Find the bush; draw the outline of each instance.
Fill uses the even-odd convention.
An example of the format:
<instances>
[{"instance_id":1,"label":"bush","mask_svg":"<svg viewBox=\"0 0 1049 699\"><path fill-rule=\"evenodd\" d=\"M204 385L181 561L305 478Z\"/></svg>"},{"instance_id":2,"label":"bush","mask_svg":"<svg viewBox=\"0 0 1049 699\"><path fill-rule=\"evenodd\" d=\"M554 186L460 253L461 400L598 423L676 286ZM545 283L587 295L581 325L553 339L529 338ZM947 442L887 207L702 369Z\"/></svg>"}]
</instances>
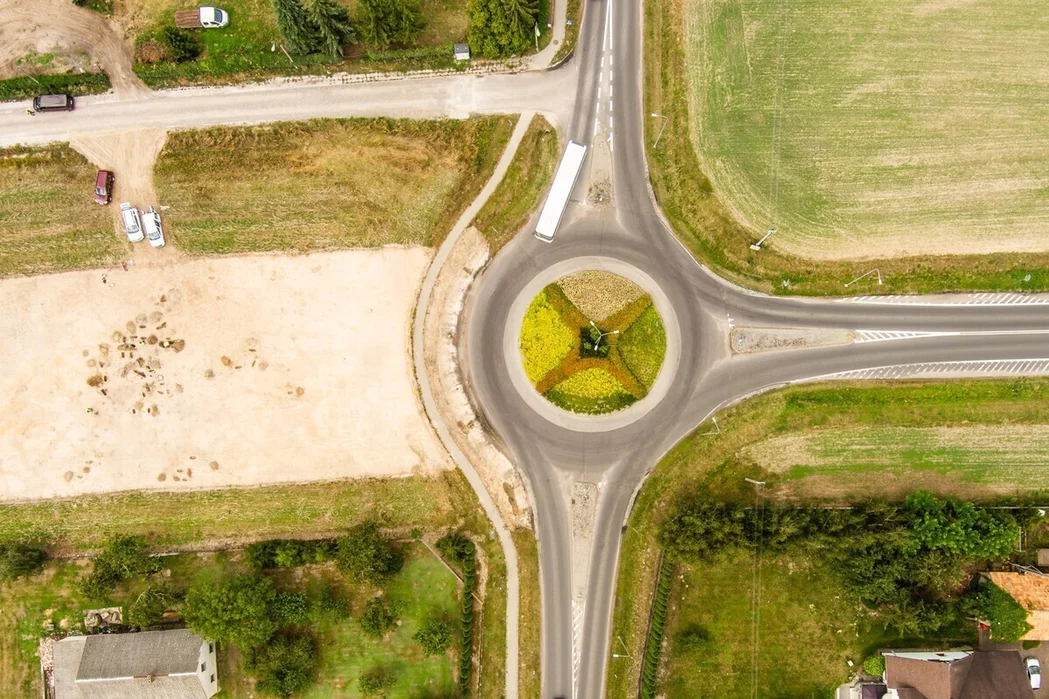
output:
<instances>
[{"instance_id":1,"label":"bush","mask_svg":"<svg viewBox=\"0 0 1049 699\"><path fill-rule=\"evenodd\" d=\"M880 677L884 675L886 666L885 659L883 655L879 653L867 657L863 662L863 670L868 675L876 677Z\"/></svg>"},{"instance_id":2,"label":"bush","mask_svg":"<svg viewBox=\"0 0 1049 699\"><path fill-rule=\"evenodd\" d=\"M172 57L166 45L156 38L147 38L137 43L134 53L134 60L140 64L149 64L160 63L172 60Z\"/></svg>"},{"instance_id":3,"label":"bush","mask_svg":"<svg viewBox=\"0 0 1049 699\"><path fill-rule=\"evenodd\" d=\"M1037 640L1024 640L1021 645L1023 650L1031 650L1040 646L1041 642Z\"/></svg>"},{"instance_id":4,"label":"bush","mask_svg":"<svg viewBox=\"0 0 1049 699\"><path fill-rule=\"evenodd\" d=\"M311 605L311 616L316 619L336 622L345 620L350 615L346 599L342 592L336 590L329 582L324 582L316 598Z\"/></svg>"},{"instance_id":5,"label":"bush","mask_svg":"<svg viewBox=\"0 0 1049 699\"><path fill-rule=\"evenodd\" d=\"M702 626L697 624L692 624L677 635L674 647L679 653L690 654L698 654L706 650L711 645L711 636L709 630Z\"/></svg>"},{"instance_id":6,"label":"bush","mask_svg":"<svg viewBox=\"0 0 1049 699\"><path fill-rule=\"evenodd\" d=\"M370 600L366 603L363 611L358 621L365 635L377 639L383 638L387 632L393 628L398 618L396 612L386 604L384 598L378 597Z\"/></svg>"},{"instance_id":7,"label":"bush","mask_svg":"<svg viewBox=\"0 0 1049 699\"><path fill-rule=\"evenodd\" d=\"M31 78L24 76L0 80L0 101L7 101L31 98L39 94L59 93L76 96L103 93L111 87L108 76L103 73L84 73L82 74L70 74L38 75Z\"/></svg>"},{"instance_id":8,"label":"bush","mask_svg":"<svg viewBox=\"0 0 1049 699\"><path fill-rule=\"evenodd\" d=\"M428 656L442 655L448 648L452 639L452 633L451 626L445 621L438 619L431 619L412 637L422 646L424 654Z\"/></svg>"},{"instance_id":9,"label":"bush","mask_svg":"<svg viewBox=\"0 0 1049 699\"><path fill-rule=\"evenodd\" d=\"M0 582L10 581L25 576L33 575L40 572L48 557L46 550L42 545L14 542L0 543Z\"/></svg>"},{"instance_id":10,"label":"bush","mask_svg":"<svg viewBox=\"0 0 1049 699\"><path fill-rule=\"evenodd\" d=\"M387 691L396 684L396 677L391 671L380 667L377 667L362 674L359 679L358 688L361 694L367 697L383 697L387 695Z\"/></svg>"},{"instance_id":11,"label":"bush","mask_svg":"<svg viewBox=\"0 0 1049 699\"><path fill-rule=\"evenodd\" d=\"M195 33L174 27L169 26L162 29L157 37L166 49L170 59L178 63L186 62L197 58L203 51L203 42Z\"/></svg>"},{"instance_id":12,"label":"bush","mask_svg":"<svg viewBox=\"0 0 1049 699\"><path fill-rule=\"evenodd\" d=\"M164 613L175 603L177 599L166 582L161 582L149 585L128 608L124 618L124 624L143 630L157 624L163 620Z\"/></svg>"},{"instance_id":13,"label":"bush","mask_svg":"<svg viewBox=\"0 0 1049 699\"><path fill-rule=\"evenodd\" d=\"M373 584L377 584L387 577L399 571L403 563L403 558L379 532L375 522L366 522L352 528L347 535L338 539L337 563L340 570L356 581Z\"/></svg>"},{"instance_id":14,"label":"bush","mask_svg":"<svg viewBox=\"0 0 1049 699\"><path fill-rule=\"evenodd\" d=\"M308 636L295 637L278 635L265 645L248 651L245 656L245 668L257 679L256 687L260 692L285 699L289 699L294 693L304 690L312 683L317 661L314 640Z\"/></svg>"},{"instance_id":15,"label":"bush","mask_svg":"<svg viewBox=\"0 0 1049 699\"><path fill-rule=\"evenodd\" d=\"M990 624L990 635L993 640L1004 643L1016 643L1032 628L1027 622L1027 611L1010 595L995 584L987 582L968 595L963 603L966 613Z\"/></svg>"},{"instance_id":16,"label":"bush","mask_svg":"<svg viewBox=\"0 0 1049 699\"><path fill-rule=\"evenodd\" d=\"M80 582L81 592L90 599L97 600L106 598L116 584L128 579L153 574L160 569L159 561L148 554L148 544L143 536L119 536L110 539L103 551L95 558L93 572Z\"/></svg>"},{"instance_id":17,"label":"bush","mask_svg":"<svg viewBox=\"0 0 1049 699\"><path fill-rule=\"evenodd\" d=\"M303 541L305 540L269 540L253 543L244 549L243 558L246 565L253 571L260 572L265 569L296 567L303 565L324 563L333 559L336 552L336 543L332 540Z\"/></svg>"},{"instance_id":18,"label":"bush","mask_svg":"<svg viewBox=\"0 0 1049 699\"><path fill-rule=\"evenodd\" d=\"M523 54L534 45L534 30L538 17L538 4L536 0L471 0L469 8L469 19L468 42L474 52L486 58L500 58Z\"/></svg>"},{"instance_id":19,"label":"bush","mask_svg":"<svg viewBox=\"0 0 1049 699\"><path fill-rule=\"evenodd\" d=\"M392 44L413 44L418 33L426 26L417 0L357 0L357 31L361 38L367 45L385 50Z\"/></svg>"},{"instance_id":20,"label":"bush","mask_svg":"<svg viewBox=\"0 0 1049 699\"><path fill-rule=\"evenodd\" d=\"M273 583L267 578L255 575L240 575L229 578L217 585L209 581L194 584L187 592L184 617L188 626L204 637L216 641L233 643L244 649L256 648L266 643L274 635L278 625L274 609L278 595Z\"/></svg>"},{"instance_id":21,"label":"bush","mask_svg":"<svg viewBox=\"0 0 1049 699\"><path fill-rule=\"evenodd\" d=\"M291 624L303 624L308 621L310 613L310 607L306 595L300 592L294 593L281 593L277 595L274 606L274 612L285 622Z\"/></svg>"}]
</instances>

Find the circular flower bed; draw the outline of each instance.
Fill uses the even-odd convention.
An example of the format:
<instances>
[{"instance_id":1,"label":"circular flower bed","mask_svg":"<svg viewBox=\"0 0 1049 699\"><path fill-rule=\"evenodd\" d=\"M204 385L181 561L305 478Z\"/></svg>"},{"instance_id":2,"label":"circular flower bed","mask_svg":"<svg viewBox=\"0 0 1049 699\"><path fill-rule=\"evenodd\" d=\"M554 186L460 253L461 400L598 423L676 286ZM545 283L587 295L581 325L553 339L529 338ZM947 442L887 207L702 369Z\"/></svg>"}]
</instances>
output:
<instances>
[{"instance_id":1,"label":"circular flower bed","mask_svg":"<svg viewBox=\"0 0 1049 699\"><path fill-rule=\"evenodd\" d=\"M666 353L666 335L661 319L648 294L626 278L604 271L584 271L567 276L544 288L532 301L525 315L520 334L520 349L525 372L536 390L552 403L565 410L585 414L601 414L623 409L645 396L655 382Z\"/></svg>"}]
</instances>

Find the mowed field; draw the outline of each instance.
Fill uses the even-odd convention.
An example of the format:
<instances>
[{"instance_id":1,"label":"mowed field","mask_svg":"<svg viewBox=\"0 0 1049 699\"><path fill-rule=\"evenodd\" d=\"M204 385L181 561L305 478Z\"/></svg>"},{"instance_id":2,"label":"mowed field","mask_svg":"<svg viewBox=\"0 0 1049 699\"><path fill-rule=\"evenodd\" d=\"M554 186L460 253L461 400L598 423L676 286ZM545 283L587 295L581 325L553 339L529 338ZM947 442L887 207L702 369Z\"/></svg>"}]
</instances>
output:
<instances>
[{"instance_id":1,"label":"mowed field","mask_svg":"<svg viewBox=\"0 0 1049 699\"><path fill-rule=\"evenodd\" d=\"M1039 4L1012 0L904 0L827 3L823 0L686 0L686 49L695 145L717 191L731 209L760 235L770 224L779 230L769 243L802 257L830 259L1049 250L1049 127L1041 108L1049 85L1049 16Z\"/></svg>"}]
</instances>

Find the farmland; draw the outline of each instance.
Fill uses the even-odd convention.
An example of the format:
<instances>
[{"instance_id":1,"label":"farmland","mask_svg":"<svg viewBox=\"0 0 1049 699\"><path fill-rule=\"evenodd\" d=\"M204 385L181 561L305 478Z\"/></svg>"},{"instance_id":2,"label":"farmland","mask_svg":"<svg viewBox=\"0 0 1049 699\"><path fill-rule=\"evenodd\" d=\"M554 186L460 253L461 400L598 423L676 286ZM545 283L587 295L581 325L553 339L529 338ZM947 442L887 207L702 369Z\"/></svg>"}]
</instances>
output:
<instances>
[{"instance_id":1,"label":"farmland","mask_svg":"<svg viewBox=\"0 0 1049 699\"><path fill-rule=\"evenodd\" d=\"M694 144L718 194L756 234L777 226L774 246L801 257L830 259L1044 250L1048 242L1042 231L1049 216L1049 131L1043 126L1039 98L1049 84L1049 20L1037 5L1019 2L931 3L907 0L890 3L828 3L816 0L783 3L776 0L690 0L684 6L686 53Z\"/></svg>"}]
</instances>

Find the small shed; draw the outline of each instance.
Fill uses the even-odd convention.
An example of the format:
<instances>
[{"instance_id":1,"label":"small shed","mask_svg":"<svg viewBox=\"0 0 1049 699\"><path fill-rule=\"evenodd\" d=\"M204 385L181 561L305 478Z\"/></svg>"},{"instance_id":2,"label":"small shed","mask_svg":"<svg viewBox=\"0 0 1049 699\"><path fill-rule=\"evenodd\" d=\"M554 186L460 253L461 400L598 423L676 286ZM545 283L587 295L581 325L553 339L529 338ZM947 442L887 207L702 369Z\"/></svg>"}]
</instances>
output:
<instances>
[{"instance_id":1,"label":"small shed","mask_svg":"<svg viewBox=\"0 0 1049 699\"><path fill-rule=\"evenodd\" d=\"M457 61L469 61L471 57L470 48L468 44L464 43L458 43L454 45L454 59Z\"/></svg>"}]
</instances>

